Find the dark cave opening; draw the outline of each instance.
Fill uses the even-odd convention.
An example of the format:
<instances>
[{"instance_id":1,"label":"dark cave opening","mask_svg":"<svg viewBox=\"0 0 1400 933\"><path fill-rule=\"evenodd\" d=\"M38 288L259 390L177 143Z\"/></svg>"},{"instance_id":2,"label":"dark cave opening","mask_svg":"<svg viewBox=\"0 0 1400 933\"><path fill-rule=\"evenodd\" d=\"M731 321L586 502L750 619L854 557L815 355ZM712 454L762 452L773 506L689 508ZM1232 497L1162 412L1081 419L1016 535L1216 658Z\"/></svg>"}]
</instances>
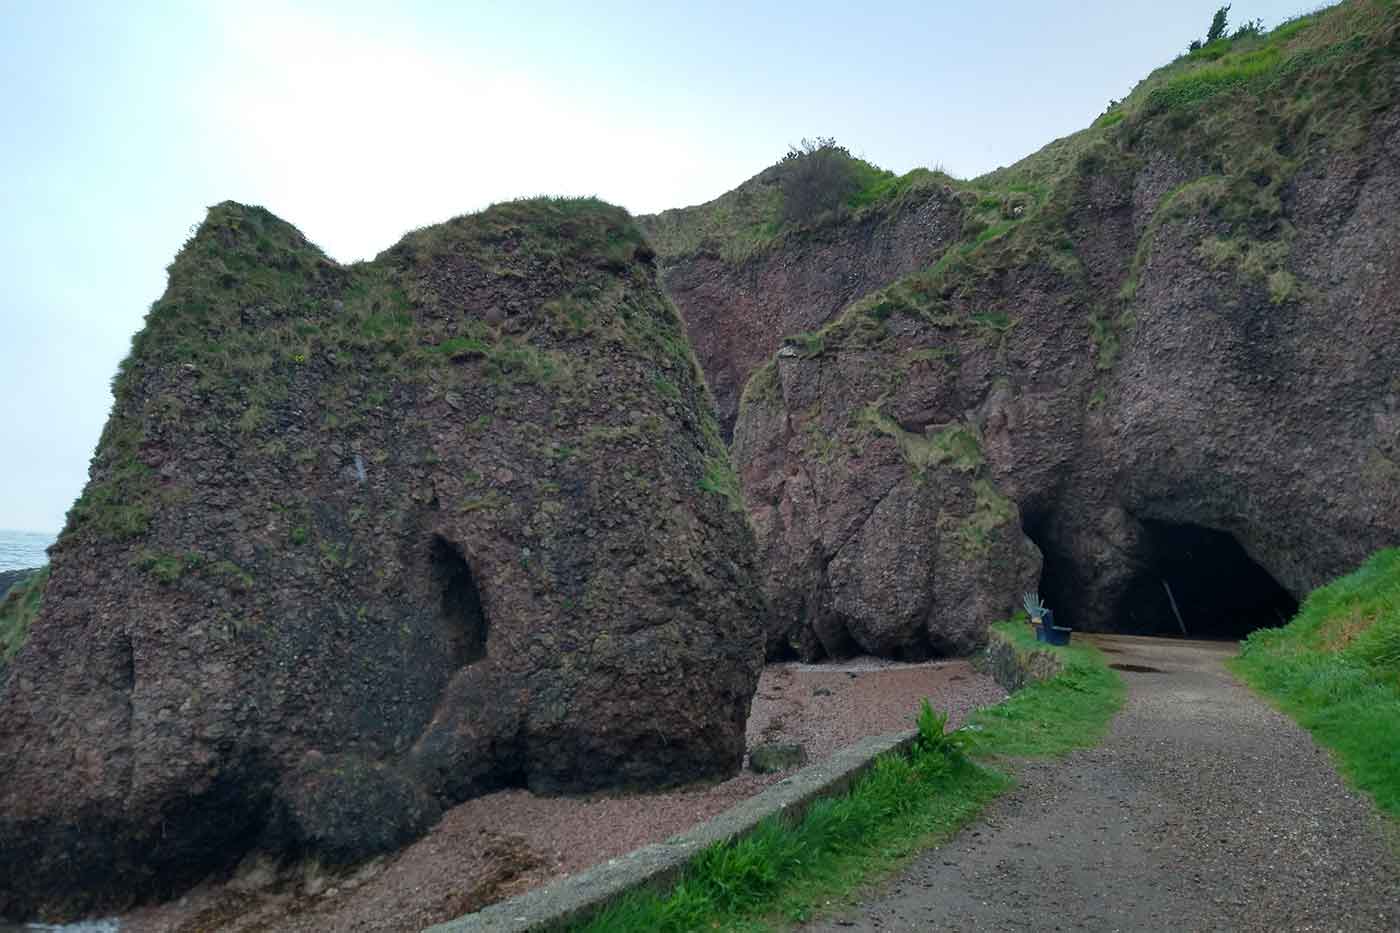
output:
<instances>
[{"instance_id":1,"label":"dark cave opening","mask_svg":"<svg viewBox=\"0 0 1400 933\"><path fill-rule=\"evenodd\" d=\"M465 666L485 657L488 625L482 606L479 592L467 561L458 547L440 536L435 536L431 548L432 577L441 597L439 616L444 625L456 666Z\"/></svg>"},{"instance_id":2,"label":"dark cave opening","mask_svg":"<svg viewBox=\"0 0 1400 933\"><path fill-rule=\"evenodd\" d=\"M1132 575L1111 606L1094 603L1093 568L1077 566L1068 548L1057 546L1049 512L1024 512L1024 531L1041 549L1043 560L1039 591L1046 605L1055 610L1057 623L1077 629L1144 635L1184 637L1210 639L1239 639L1259 628L1281 626L1297 612L1297 601L1262 567L1252 560L1232 534L1197 525L1141 520L1145 535Z\"/></svg>"},{"instance_id":3,"label":"dark cave opening","mask_svg":"<svg viewBox=\"0 0 1400 933\"><path fill-rule=\"evenodd\" d=\"M1263 568L1252 559L1231 534L1199 526L1147 520L1142 522L1148 538L1147 558L1120 596L1111 627L1122 633L1213 639L1240 639L1257 629L1284 625L1298 609L1296 600Z\"/></svg>"}]
</instances>

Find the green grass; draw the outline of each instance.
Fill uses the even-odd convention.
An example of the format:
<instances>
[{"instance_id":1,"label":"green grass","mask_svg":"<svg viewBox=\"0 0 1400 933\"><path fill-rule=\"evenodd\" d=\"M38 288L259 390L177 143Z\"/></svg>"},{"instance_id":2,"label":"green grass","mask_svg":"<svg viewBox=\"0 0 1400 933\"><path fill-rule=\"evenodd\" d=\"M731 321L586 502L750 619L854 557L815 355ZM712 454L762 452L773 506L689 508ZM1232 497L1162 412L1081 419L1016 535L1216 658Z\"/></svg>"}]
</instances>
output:
<instances>
[{"instance_id":1,"label":"green grass","mask_svg":"<svg viewBox=\"0 0 1400 933\"><path fill-rule=\"evenodd\" d=\"M1015 757L1047 757L1063 755L1074 749L1094 745L1101 739L1122 703L1125 691L1120 676L1106 666L1101 653L1092 647L1076 645L1050 649L1036 642L1024 622L1008 622L995 627L1021 651L1052 650L1060 655L1065 665L1063 672L1051 680L1026 686L1002 704L978 712L970 720L978 734L977 753L982 756Z\"/></svg>"},{"instance_id":2,"label":"green grass","mask_svg":"<svg viewBox=\"0 0 1400 933\"><path fill-rule=\"evenodd\" d=\"M1243 643L1240 656L1231 662L1232 669L1312 733L1316 740L1331 751L1339 769L1351 784L1372 796L1379 808L1393 818L1400 818L1400 548L1377 552L1356 571L1310 593L1294 620L1283 628L1256 631Z\"/></svg>"},{"instance_id":3,"label":"green grass","mask_svg":"<svg viewBox=\"0 0 1400 933\"><path fill-rule=\"evenodd\" d=\"M771 818L744 839L705 850L684 872L679 882L668 892L636 891L577 929L593 933L626 931L759 930L806 920L824 907L841 901L867 880L898 868L913 854L948 838L1015 782L991 764L1002 757L1054 756L1098 742L1122 701L1122 683L1092 648L1059 648L1066 670L1051 681L1026 687L1000 706L977 713L965 728L945 735L944 717L925 706L919 717L920 737L910 755L892 754L882 757L847 795L816 802L796 826ZM1004 623L997 628L1020 648L1035 649L1023 623Z\"/></svg>"},{"instance_id":4,"label":"green grass","mask_svg":"<svg viewBox=\"0 0 1400 933\"><path fill-rule=\"evenodd\" d=\"M1267 47L1230 56L1208 65L1204 65L1174 76L1151 92L1146 103L1149 110L1163 110L1203 101L1228 89L1243 86L1254 80L1272 74L1278 67L1282 57L1278 47Z\"/></svg>"},{"instance_id":5,"label":"green grass","mask_svg":"<svg viewBox=\"0 0 1400 933\"><path fill-rule=\"evenodd\" d=\"M950 183L954 180L939 169L917 168L901 176L845 152L852 192L808 223L784 220L784 176L795 167L791 160L780 161L710 202L636 218L660 256L672 261L707 251L715 252L730 262L740 262L782 243L788 236L797 236L870 211L885 212L900 204L902 199L928 187Z\"/></svg>"},{"instance_id":6,"label":"green grass","mask_svg":"<svg viewBox=\"0 0 1400 933\"><path fill-rule=\"evenodd\" d=\"M705 461L705 470L698 484L701 491L723 497L726 501L730 511L743 512L744 508L739 479L727 457L711 457Z\"/></svg>"},{"instance_id":7,"label":"green grass","mask_svg":"<svg viewBox=\"0 0 1400 933\"><path fill-rule=\"evenodd\" d=\"M0 682L2 682L5 668L27 639L29 629L39 612L49 575L48 565L26 580L11 587L0 602Z\"/></svg>"}]
</instances>

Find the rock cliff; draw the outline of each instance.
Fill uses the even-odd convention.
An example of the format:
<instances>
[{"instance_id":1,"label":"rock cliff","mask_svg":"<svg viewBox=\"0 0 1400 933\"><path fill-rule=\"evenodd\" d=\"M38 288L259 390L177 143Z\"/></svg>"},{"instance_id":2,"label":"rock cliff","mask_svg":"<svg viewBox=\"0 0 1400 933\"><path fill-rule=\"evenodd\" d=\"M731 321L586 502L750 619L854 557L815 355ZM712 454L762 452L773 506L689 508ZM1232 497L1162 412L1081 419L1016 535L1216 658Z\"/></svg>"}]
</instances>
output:
<instances>
[{"instance_id":1,"label":"rock cliff","mask_svg":"<svg viewBox=\"0 0 1400 933\"><path fill-rule=\"evenodd\" d=\"M769 169L712 203L638 219L657 247L663 286L680 311L689 337L714 394L721 429L728 440L732 435L742 390L750 375L779 349L784 337L819 330L852 300L935 261L959 235L965 207L944 178L928 172L918 173L876 209L844 211L814 226L781 225L772 217L788 165ZM778 229L751 242L726 243L725 234L703 233L711 218L747 214L750 226Z\"/></svg>"},{"instance_id":2,"label":"rock cliff","mask_svg":"<svg viewBox=\"0 0 1400 933\"><path fill-rule=\"evenodd\" d=\"M1400 210L1399 12L1391 3L1357 2L1299 19L1263 36L1225 40L1157 71L1093 125L1012 167L960 185L959 237L936 261L854 301L818 332L789 340L747 383L732 445L763 557L772 606L767 652L811 657L860 650L905 658L968 648L981 641L986 623L1015 610L1022 592L1041 586L1063 622L1078 628L1131 628L1167 611L1165 564L1192 558L1203 569L1232 546L1242 566L1262 568L1258 610L1285 613L1288 602L1400 537Z\"/></svg>"},{"instance_id":3,"label":"rock cliff","mask_svg":"<svg viewBox=\"0 0 1400 933\"><path fill-rule=\"evenodd\" d=\"M94 457L89 482L54 549L39 611L0 688L0 915L60 914L171 894L255 851L342 865L400 845L431 825L445 806L500 787L523 786L545 793L666 785L733 774L743 758L745 720L762 661L762 604L752 542L701 374L656 279L652 252L626 213L595 201L542 200L511 203L412 233L372 262L340 266L264 209L219 204L171 265L168 291L153 307L114 386L115 408Z\"/></svg>"}]
</instances>

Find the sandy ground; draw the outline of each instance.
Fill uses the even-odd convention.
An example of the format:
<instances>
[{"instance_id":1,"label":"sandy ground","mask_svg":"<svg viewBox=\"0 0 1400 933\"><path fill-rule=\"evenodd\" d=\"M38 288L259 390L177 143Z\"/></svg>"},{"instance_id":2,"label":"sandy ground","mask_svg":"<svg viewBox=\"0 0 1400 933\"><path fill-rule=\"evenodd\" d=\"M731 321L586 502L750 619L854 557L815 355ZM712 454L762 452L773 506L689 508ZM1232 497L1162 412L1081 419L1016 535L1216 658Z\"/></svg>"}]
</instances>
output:
<instances>
[{"instance_id":1,"label":"sandy ground","mask_svg":"<svg viewBox=\"0 0 1400 933\"><path fill-rule=\"evenodd\" d=\"M719 784L654 794L582 799L537 797L518 789L475 799L450 810L427 836L394 856L371 863L352 876L329 877L306 871L292 880L260 865L245 865L232 881L202 886L176 902L135 911L118 919L123 933L177 933L277 931L416 931L684 831L782 778L783 774L759 775L747 772ZM957 726L972 709L1000 701L1005 692L962 660L912 664L859 659L834 665L770 665L762 675L747 728L748 743L801 742L814 762L864 737L912 728L919 701L926 697Z\"/></svg>"},{"instance_id":2,"label":"sandy ground","mask_svg":"<svg viewBox=\"0 0 1400 933\"><path fill-rule=\"evenodd\" d=\"M864 901L844 914L813 925L810 930L943 931L947 930L1318 931L1400 931L1400 866L1385 837L1390 832L1368 799L1349 790L1307 733L1231 678L1220 662L1235 652L1235 643L1091 635L1123 674L1130 693L1104 744L1055 761L1027 762L1019 771L1019 786L950 843L919 856L904 873L868 893Z\"/></svg>"}]
</instances>

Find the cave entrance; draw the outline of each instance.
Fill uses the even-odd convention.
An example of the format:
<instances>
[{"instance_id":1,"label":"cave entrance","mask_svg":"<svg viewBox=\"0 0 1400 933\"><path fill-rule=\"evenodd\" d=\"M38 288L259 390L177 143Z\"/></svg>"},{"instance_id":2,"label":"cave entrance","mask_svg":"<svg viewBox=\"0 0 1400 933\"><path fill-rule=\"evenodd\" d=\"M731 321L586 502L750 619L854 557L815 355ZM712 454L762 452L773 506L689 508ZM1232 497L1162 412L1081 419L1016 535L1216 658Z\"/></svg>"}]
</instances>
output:
<instances>
[{"instance_id":1,"label":"cave entrance","mask_svg":"<svg viewBox=\"0 0 1400 933\"><path fill-rule=\"evenodd\" d=\"M1199 526L1147 520L1141 522L1147 534L1146 560L1124 590L1111 623L1113 629L1127 634L1156 635L1211 639L1239 639L1260 628L1282 626L1297 612L1297 601L1262 567L1254 562L1231 534Z\"/></svg>"},{"instance_id":2,"label":"cave entrance","mask_svg":"<svg viewBox=\"0 0 1400 933\"><path fill-rule=\"evenodd\" d=\"M432 576L434 584L440 595L439 619L445 631L456 666L465 666L485 657L488 627L479 592L469 566L459 547L440 536L434 536L431 551Z\"/></svg>"}]
</instances>

